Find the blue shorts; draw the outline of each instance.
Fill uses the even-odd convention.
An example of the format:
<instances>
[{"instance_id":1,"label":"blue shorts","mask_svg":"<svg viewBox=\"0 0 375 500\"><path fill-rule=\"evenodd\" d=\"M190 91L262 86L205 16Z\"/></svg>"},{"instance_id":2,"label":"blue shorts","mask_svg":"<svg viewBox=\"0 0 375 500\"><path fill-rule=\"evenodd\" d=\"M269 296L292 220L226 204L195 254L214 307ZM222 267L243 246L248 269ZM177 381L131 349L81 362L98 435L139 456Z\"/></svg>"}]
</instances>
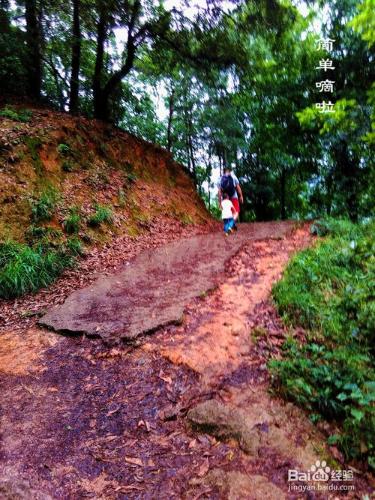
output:
<instances>
[{"instance_id":1,"label":"blue shorts","mask_svg":"<svg viewBox=\"0 0 375 500\"><path fill-rule=\"evenodd\" d=\"M223 219L224 228L224 232L226 233L231 229L234 227L235 223L234 218L225 218L227 219Z\"/></svg>"}]
</instances>

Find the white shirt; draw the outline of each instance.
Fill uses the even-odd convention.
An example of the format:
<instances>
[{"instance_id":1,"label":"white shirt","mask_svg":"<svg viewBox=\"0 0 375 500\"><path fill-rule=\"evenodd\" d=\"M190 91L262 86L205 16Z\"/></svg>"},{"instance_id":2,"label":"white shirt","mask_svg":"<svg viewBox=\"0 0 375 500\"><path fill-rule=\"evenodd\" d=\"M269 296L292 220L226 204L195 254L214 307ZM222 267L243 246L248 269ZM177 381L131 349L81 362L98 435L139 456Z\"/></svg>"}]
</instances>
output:
<instances>
[{"instance_id":1,"label":"white shirt","mask_svg":"<svg viewBox=\"0 0 375 500\"><path fill-rule=\"evenodd\" d=\"M224 219L233 218L233 214L232 209L234 209L234 207L232 203L229 199L224 199L222 202L222 219Z\"/></svg>"}]
</instances>

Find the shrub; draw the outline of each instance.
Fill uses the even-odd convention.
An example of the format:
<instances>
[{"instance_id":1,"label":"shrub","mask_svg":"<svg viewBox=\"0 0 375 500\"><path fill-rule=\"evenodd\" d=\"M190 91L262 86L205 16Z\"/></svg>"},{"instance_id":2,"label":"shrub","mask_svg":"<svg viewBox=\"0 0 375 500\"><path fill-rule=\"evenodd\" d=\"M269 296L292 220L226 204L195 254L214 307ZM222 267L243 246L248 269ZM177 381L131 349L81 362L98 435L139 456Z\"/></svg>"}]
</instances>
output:
<instances>
[{"instance_id":1,"label":"shrub","mask_svg":"<svg viewBox=\"0 0 375 500\"><path fill-rule=\"evenodd\" d=\"M279 311L288 323L302 326L308 330L306 342L303 346L291 341L284 343L284 355L282 360L269 362L274 379L274 383L282 395L296 402L311 412L314 419L323 418L341 423L341 435L330 437L330 442L338 442L347 458L366 458L371 466L375 468L375 369L374 360L375 330L375 264L374 223L355 225L347 221L324 221L318 225L329 236L313 248L302 251L294 257L288 266L281 281L273 288L273 296Z\"/></svg>"},{"instance_id":2,"label":"shrub","mask_svg":"<svg viewBox=\"0 0 375 500\"><path fill-rule=\"evenodd\" d=\"M74 164L73 162L69 160L65 160L62 164L62 169L63 171L68 173L74 171Z\"/></svg>"},{"instance_id":3,"label":"shrub","mask_svg":"<svg viewBox=\"0 0 375 500\"><path fill-rule=\"evenodd\" d=\"M37 174L41 175L44 167L40 157L39 151L42 145L42 140L38 137L31 137L29 136L25 138L25 143L29 151L33 165Z\"/></svg>"},{"instance_id":4,"label":"shrub","mask_svg":"<svg viewBox=\"0 0 375 500\"><path fill-rule=\"evenodd\" d=\"M361 226L354 224L348 220L342 219L338 219L328 218L326 219L318 220L313 223L310 230L312 234L319 236L325 236L327 235L345 237L354 237L358 236L361 231Z\"/></svg>"},{"instance_id":5,"label":"shrub","mask_svg":"<svg viewBox=\"0 0 375 500\"><path fill-rule=\"evenodd\" d=\"M79 238L74 236L68 239L66 244L69 252L74 256L82 256L84 253L83 247L80 239Z\"/></svg>"},{"instance_id":6,"label":"shrub","mask_svg":"<svg viewBox=\"0 0 375 500\"><path fill-rule=\"evenodd\" d=\"M133 173L127 173L125 176L126 182L124 183L124 187L128 187L130 185L134 184L136 182L137 178L137 176Z\"/></svg>"},{"instance_id":7,"label":"shrub","mask_svg":"<svg viewBox=\"0 0 375 500\"><path fill-rule=\"evenodd\" d=\"M6 118L16 121L23 122L28 122L30 121L32 117L32 113L31 111L26 109L16 110L8 106L7 105L4 109L0 110L0 116Z\"/></svg>"},{"instance_id":8,"label":"shrub","mask_svg":"<svg viewBox=\"0 0 375 500\"><path fill-rule=\"evenodd\" d=\"M34 222L38 222L47 221L51 219L54 213L59 198L58 193L53 187L49 187L41 193L39 198L31 203L32 218Z\"/></svg>"},{"instance_id":9,"label":"shrub","mask_svg":"<svg viewBox=\"0 0 375 500\"><path fill-rule=\"evenodd\" d=\"M65 248L60 248L54 251L39 245L33 247L13 242L0 243L0 297L7 299L15 298L29 292L35 292L40 288L49 285L61 273L64 268L73 264L74 259L71 253Z\"/></svg>"},{"instance_id":10,"label":"shrub","mask_svg":"<svg viewBox=\"0 0 375 500\"><path fill-rule=\"evenodd\" d=\"M69 210L69 214L65 220L64 218L63 224L64 230L69 234L71 234L78 233L80 228L81 221L81 217L79 213L79 211L77 207L71 207Z\"/></svg>"},{"instance_id":11,"label":"shrub","mask_svg":"<svg viewBox=\"0 0 375 500\"><path fill-rule=\"evenodd\" d=\"M109 224L113 223L113 215L112 210L110 207L98 204L95 204L95 211L94 215L91 216L88 221L88 224L93 227L97 227L101 225L103 223L109 223Z\"/></svg>"},{"instance_id":12,"label":"shrub","mask_svg":"<svg viewBox=\"0 0 375 500\"><path fill-rule=\"evenodd\" d=\"M72 152L70 146L64 143L62 143L58 145L57 148L58 153L62 156L67 156L71 154Z\"/></svg>"},{"instance_id":13,"label":"shrub","mask_svg":"<svg viewBox=\"0 0 375 500\"><path fill-rule=\"evenodd\" d=\"M27 229L25 233L25 237L26 241L30 244L34 244L38 241L47 239L60 238L62 234L61 230L56 228L43 226L37 226L33 224Z\"/></svg>"}]
</instances>

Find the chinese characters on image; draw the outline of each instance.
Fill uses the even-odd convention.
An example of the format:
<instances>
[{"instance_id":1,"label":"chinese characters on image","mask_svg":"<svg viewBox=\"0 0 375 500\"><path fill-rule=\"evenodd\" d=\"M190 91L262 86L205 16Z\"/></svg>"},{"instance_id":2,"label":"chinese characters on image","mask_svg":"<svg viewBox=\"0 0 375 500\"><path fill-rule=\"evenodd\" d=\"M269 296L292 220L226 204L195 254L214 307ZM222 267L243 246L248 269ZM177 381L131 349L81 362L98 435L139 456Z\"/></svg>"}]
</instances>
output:
<instances>
[{"instance_id":1,"label":"chinese characters on image","mask_svg":"<svg viewBox=\"0 0 375 500\"><path fill-rule=\"evenodd\" d=\"M333 93L335 81L331 80L327 78L328 76L327 72L334 70L333 62L330 58L325 59L323 58L319 60L319 65L315 68L324 72L326 79L316 82L316 88L322 93ZM333 49L333 43L335 40L329 38L318 40L317 45L317 50L325 50L330 53ZM334 112L333 111L334 104L329 99L327 103L324 99L321 103L316 103L316 108L322 113Z\"/></svg>"}]
</instances>

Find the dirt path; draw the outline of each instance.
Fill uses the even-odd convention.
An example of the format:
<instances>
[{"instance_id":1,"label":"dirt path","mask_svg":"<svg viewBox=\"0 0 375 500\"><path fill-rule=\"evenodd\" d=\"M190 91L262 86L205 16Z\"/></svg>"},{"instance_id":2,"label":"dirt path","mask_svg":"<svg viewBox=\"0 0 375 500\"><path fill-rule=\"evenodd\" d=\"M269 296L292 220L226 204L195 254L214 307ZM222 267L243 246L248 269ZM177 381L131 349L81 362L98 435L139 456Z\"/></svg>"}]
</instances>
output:
<instances>
[{"instance_id":1,"label":"dirt path","mask_svg":"<svg viewBox=\"0 0 375 500\"><path fill-rule=\"evenodd\" d=\"M287 222L282 224L258 224L255 231L255 224L243 224L238 232L229 239L219 232L207 236L203 235L182 239L159 248L143 252L123 269L112 275L100 278L89 286L73 293L63 304L53 308L41 319L40 324L61 332L72 333L83 333L91 337L95 336L107 341L131 339L165 325L181 321L184 308L193 298L202 294L216 285L220 276L224 275L226 262L237 253L245 241L252 241L265 237L282 238L291 228L292 224Z\"/></svg>"},{"instance_id":2,"label":"dirt path","mask_svg":"<svg viewBox=\"0 0 375 500\"><path fill-rule=\"evenodd\" d=\"M214 279L217 289L188 301L181 324L161 327L151 335L139 338L136 345L105 346L100 338L61 336L34 326L23 339L11 332L4 332L0 338L1 400L0 498L116 499L213 498L244 499L329 498L328 494L315 491L302 493L288 491L287 473L290 468L306 471L318 460L328 460L331 466L335 463L324 443L325 439L312 425L303 412L270 396L266 363L270 356L278 356L279 347L287 334L268 299L272 283L277 280L292 252L311 243L307 226L294 230L289 223L252 225L226 270ZM332 498L359 498L371 490L363 475L356 474L353 484L355 491L348 494L334 492Z\"/></svg>"}]
</instances>

